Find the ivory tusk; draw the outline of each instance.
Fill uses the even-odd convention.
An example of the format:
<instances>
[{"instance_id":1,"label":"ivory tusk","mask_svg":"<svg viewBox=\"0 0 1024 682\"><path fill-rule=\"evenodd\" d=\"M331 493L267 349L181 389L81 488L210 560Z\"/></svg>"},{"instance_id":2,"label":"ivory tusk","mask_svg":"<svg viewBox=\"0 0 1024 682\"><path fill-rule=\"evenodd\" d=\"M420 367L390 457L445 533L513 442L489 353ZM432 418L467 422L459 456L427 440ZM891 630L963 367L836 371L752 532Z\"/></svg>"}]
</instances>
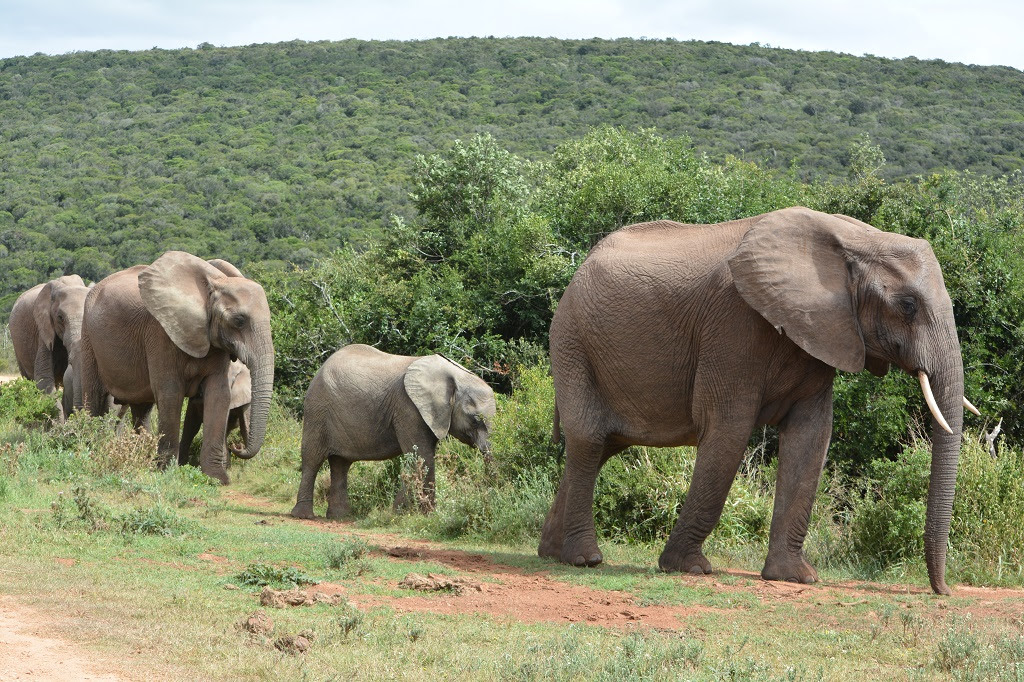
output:
<instances>
[{"instance_id":1,"label":"ivory tusk","mask_svg":"<svg viewBox=\"0 0 1024 682\"><path fill-rule=\"evenodd\" d=\"M944 418L936 402L932 392L927 374L923 371L919 371L918 376L920 385L926 402L933 417L936 421L943 429L952 434L952 430Z\"/></svg>"},{"instance_id":2,"label":"ivory tusk","mask_svg":"<svg viewBox=\"0 0 1024 682\"><path fill-rule=\"evenodd\" d=\"M963 403L965 408L971 412L976 415L981 416L981 414L975 406L965 397L963 397Z\"/></svg>"}]
</instances>

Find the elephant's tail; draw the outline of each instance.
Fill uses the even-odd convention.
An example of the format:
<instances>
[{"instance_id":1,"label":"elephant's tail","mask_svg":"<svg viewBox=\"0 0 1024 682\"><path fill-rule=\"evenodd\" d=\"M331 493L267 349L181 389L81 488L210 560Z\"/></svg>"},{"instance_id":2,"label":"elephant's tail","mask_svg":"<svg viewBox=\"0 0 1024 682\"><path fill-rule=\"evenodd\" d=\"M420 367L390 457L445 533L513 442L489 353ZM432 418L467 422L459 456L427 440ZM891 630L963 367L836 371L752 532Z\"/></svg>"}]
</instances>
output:
<instances>
[{"instance_id":1,"label":"elephant's tail","mask_svg":"<svg viewBox=\"0 0 1024 682\"><path fill-rule=\"evenodd\" d=\"M561 441L560 430L559 414L557 402L554 407L553 418L552 443L557 445Z\"/></svg>"}]
</instances>

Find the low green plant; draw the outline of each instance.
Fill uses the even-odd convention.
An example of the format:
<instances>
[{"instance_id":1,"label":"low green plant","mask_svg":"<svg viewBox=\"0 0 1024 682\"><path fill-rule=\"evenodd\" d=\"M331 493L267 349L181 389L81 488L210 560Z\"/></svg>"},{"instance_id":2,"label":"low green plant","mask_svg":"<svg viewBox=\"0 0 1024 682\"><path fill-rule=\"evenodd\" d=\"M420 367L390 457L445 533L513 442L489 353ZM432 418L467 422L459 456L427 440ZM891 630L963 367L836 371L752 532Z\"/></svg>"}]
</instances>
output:
<instances>
[{"instance_id":1,"label":"low green plant","mask_svg":"<svg viewBox=\"0 0 1024 682\"><path fill-rule=\"evenodd\" d=\"M167 537L179 536L199 532L199 526L190 519L183 518L162 503L158 503L148 507L133 508L117 516L116 521L122 535L128 536L137 535L151 535Z\"/></svg>"},{"instance_id":2,"label":"low green plant","mask_svg":"<svg viewBox=\"0 0 1024 682\"><path fill-rule=\"evenodd\" d=\"M326 563L329 568L335 569L339 569L353 562L362 558L370 551L370 547L365 541L355 536L344 539L339 543L332 543L327 546L325 551L326 557Z\"/></svg>"},{"instance_id":3,"label":"low green plant","mask_svg":"<svg viewBox=\"0 0 1024 682\"><path fill-rule=\"evenodd\" d=\"M286 589L293 588L303 585L318 584L318 580L304 573L295 566L280 567L258 562L250 564L235 576L235 580L240 584L245 586L259 588L270 586L275 588Z\"/></svg>"}]
</instances>

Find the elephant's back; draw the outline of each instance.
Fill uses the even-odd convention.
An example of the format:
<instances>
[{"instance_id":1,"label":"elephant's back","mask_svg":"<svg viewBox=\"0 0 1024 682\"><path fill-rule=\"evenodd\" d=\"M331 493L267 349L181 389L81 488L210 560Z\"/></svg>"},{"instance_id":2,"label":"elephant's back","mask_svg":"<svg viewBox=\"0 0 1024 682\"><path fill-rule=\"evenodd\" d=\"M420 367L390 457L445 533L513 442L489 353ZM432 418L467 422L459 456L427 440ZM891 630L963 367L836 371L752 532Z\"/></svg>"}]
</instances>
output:
<instances>
[{"instance_id":1,"label":"elephant's back","mask_svg":"<svg viewBox=\"0 0 1024 682\"><path fill-rule=\"evenodd\" d=\"M307 401L310 394L325 391L332 395L345 396L354 401L357 397L374 396L385 391L386 387L402 376L410 364L417 359L417 357L388 354L368 345L352 344L341 348L329 357L314 377L307 393Z\"/></svg>"},{"instance_id":2,"label":"elephant's back","mask_svg":"<svg viewBox=\"0 0 1024 682\"><path fill-rule=\"evenodd\" d=\"M380 441L392 433L385 418L392 410L391 402L397 394L405 369L417 358L387 354L370 346L354 344L340 349L330 356L311 381L304 404L304 429L323 434L334 453L351 460L364 459L380 459ZM395 454L390 446L385 448L388 457Z\"/></svg>"}]
</instances>

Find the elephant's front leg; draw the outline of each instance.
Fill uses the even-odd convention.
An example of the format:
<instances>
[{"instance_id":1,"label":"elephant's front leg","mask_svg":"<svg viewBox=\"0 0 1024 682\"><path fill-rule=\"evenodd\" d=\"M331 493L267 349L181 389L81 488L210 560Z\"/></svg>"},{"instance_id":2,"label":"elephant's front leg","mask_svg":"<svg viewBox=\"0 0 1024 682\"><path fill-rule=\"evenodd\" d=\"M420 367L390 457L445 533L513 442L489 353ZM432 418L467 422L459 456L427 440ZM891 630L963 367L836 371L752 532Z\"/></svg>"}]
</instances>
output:
<instances>
[{"instance_id":1,"label":"elephant's front leg","mask_svg":"<svg viewBox=\"0 0 1024 682\"><path fill-rule=\"evenodd\" d=\"M227 425L230 401L230 391L226 372L209 376L205 381L203 387L203 438L200 453L200 468L207 475L226 485L229 481L226 469L226 441Z\"/></svg>"},{"instance_id":2,"label":"elephant's front leg","mask_svg":"<svg viewBox=\"0 0 1024 682\"><path fill-rule=\"evenodd\" d=\"M162 388L156 397L158 412L159 439L158 444L158 465L162 468L167 466L177 455L180 436L180 424L183 399L183 393L180 387L168 386ZM136 419L136 415L133 409L133 426Z\"/></svg>"},{"instance_id":3,"label":"elephant's front leg","mask_svg":"<svg viewBox=\"0 0 1024 682\"><path fill-rule=\"evenodd\" d=\"M832 392L831 383L825 391L794 405L780 426L779 437L779 464L767 559L761 576L768 580L782 580L804 583L812 583L818 580L816 570L805 560L803 548L812 509L830 439L832 424Z\"/></svg>"}]
</instances>

